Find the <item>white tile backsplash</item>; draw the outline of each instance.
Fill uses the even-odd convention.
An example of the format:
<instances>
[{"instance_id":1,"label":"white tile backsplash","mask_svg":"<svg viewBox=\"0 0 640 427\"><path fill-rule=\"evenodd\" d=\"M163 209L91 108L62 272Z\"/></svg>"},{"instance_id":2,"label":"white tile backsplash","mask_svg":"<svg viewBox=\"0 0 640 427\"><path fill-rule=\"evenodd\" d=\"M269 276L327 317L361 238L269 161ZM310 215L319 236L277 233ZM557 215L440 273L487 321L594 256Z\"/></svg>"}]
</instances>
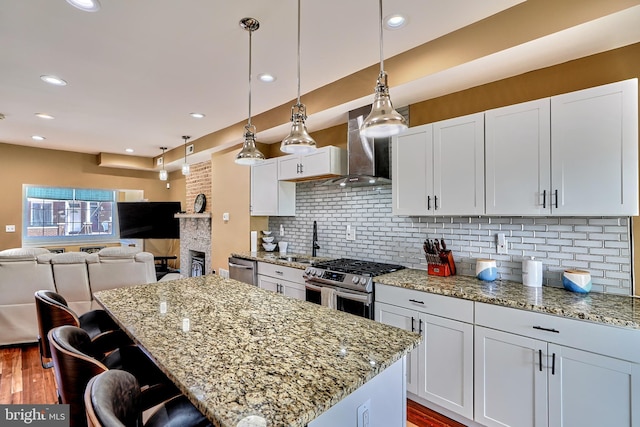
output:
<instances>
[{"instance_id":1,"label":"white tile backsplash","mask_svg":"<svg viewBox=\"0 0 640 427\"><path fill-rule=\"evenodd\" d=\"M318 222L319 256L356 258L366 260L401 264L411 268L426 269L427 265L422 252L422 244L426 238L444 238L453 253L459 275L475 275L475 258L487 258L496 259L500 278L521 282L521 260L532 255L543 262L544 285L561 286L561 271L571 268L584 269L591 272L593 284L592 291L630 295L632 291L631 278L630 219L626 217L596 217L592 218L542 217L392 217L391 185L375 187L350 187L324 186L319 182L296 183L296 217L270 217L269 228L277 231L282 223L287 231L283 240L289 241L289 252L311 254L313 220ZM508 255L496 255L496 232L505 232L508 244ZM346 241L346 224L356 226L356 241Z\"/></svg>"}]
</instances>

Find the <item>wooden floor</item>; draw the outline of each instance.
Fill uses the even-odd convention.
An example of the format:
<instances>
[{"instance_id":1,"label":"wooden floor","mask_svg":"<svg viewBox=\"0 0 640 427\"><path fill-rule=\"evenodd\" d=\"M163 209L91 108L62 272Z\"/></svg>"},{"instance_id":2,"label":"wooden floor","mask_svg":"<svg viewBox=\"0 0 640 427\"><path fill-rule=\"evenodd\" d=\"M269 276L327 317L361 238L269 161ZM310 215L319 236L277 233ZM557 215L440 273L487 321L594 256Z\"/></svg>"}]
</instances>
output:
<instances>
[{"instance_id":1,"label":"wooden floor","mask_svg":"<svg viewBox=\"0 0 640 427\"><path fill-rule=\"evenodd\" d=\"M40 363L39 351L37 345L22 345L24 346L0 347L0 404L52 404L57 402L57 396L53 369L43 369ZM407 427L464 427L464 426L424 407L414 402L409 400L407 411Z\"/></svg>"}]
</instances>

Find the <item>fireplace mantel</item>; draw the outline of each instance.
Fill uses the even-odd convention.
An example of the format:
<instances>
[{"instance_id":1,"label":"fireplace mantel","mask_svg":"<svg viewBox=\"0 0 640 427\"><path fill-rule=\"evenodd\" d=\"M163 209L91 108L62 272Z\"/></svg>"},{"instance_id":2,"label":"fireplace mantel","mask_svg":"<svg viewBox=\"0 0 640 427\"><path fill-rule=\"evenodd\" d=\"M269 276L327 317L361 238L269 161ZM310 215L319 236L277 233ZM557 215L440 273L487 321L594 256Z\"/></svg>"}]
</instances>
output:
<instances>
[{"instance_id":1,"label":"fireplace mantel","mask_svg":"<svg viewBox=\"0 0 640 427\"><path fill-rule=\"evenodd\" d=\"M180 213L174 214L175 219L176 218L211 218L211 213L208 212L204 213L193 213L189 214L185 213Z\"/></svg>"}]
</instances>

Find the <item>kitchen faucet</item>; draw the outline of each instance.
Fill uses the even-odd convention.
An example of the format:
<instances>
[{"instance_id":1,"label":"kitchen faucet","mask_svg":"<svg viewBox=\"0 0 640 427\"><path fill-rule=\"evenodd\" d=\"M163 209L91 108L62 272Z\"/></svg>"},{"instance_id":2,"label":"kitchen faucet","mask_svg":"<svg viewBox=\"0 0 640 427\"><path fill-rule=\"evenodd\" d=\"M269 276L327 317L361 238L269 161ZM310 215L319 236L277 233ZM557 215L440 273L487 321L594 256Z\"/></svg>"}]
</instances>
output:
<instances>
[{"instance_id":1,"label":"kitchen faucet","mask_svg":"<svg viewBox=\"0 0 640 427\"><path fill-rule=\"evenodd\" d=\"M320 246L318 245L317 230L317 223L315 220L313 223L313 227L312 248L312 257L316 257L317 255L317 249L320 249Z\"/></svg>"}]
</instances>

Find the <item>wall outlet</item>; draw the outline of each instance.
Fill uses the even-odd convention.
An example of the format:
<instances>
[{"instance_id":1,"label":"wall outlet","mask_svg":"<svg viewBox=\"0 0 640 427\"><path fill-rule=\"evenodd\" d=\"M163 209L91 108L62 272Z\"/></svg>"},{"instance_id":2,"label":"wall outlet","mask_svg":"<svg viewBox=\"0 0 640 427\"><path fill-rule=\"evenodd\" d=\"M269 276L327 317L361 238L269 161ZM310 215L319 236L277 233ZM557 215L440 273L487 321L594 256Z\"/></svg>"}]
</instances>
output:
<instances>
[{"instance_id":1,"label":"wall outlet","mask_svg":"<svg viewBox=\"0 0 640 427\"><path fill-rule=\"evenodd\" d=\"M219 275L224 278L229 278L229 270L221 268L219 268Z\"/></svg>"},{"instance_id":2,"label":"wall outlet","mask_svg":"<svg viewBox=\"0 0 640 427\"><path fill-rule=\"evenodd\" d=\"M500 254L507 254L508 252L508 245L505 233L497 233L497 253Z\"/></svg>"},{"instance_id":3,"label":"wall outlet","mask_svg":"<svg viewBox=\"0 0 640 427\"><path fill-rule=\"evenodd\" d=\"M195 150L194 149L194 144L191 144L186 147L186 151L187 155L189 155L193 154Z\"/></svg>"},{"instance_id":4,"label":"wall outlet","mask_svg":"<svg viewBox=\"0 0 640 427\"><path fill-rule=\"evenodd\" d=\"M348 224L346 228L346 240L349 241L355 241L356 239L356 227L349 224Z\"/></svg>"},{"instance_id":5,"label":"wall outlet","mask_svg":"<svg viewBox=\"0 0 640 427\"><path fill-rule=\"evenodd\" d=\"M224 212L226 213L223 213L222 217L223 221L228 222L230 219L230 214L228 212Z\"/></svg>"},{"instance_id":6,"label":"wall outlet","mask_svg":"<svg viewBox=\"0 0 640 427\"><path fill-rule=\"evenodd\" d=\"M357 427L371 427L371 403L369 399L357 408Z\"/></svg>"},{"instance_id":7,"label":"wall outlet","mask_svg":"<svg viewBox=\"0 0 640 427\"><path fill-rule=\"evenodd\" d=\"M157 159L156 164L158 166L164 165L163 164L163 158L161 157Z\"/></svg>"},{"instance_id":8,"label":"wall outlet","mask_svg":"<svg viewBox=\"0 0 640 427\"><path fill-rule=\"evenodd\" d=\"M284 227L282 224L280 225L279 234L280 236L284 236L285 234Z\"/></svg>"},{"instance_id":9,"label":"wall outlet","mask_svg":"<svg viewBox=\"0 0 640 427\"><path fill-rule=\"evenodd\" d=\"M15 225L6 225L6 232L8 233L12 233L16 231L16 229Z\"/></svg>"}]
</instances>

